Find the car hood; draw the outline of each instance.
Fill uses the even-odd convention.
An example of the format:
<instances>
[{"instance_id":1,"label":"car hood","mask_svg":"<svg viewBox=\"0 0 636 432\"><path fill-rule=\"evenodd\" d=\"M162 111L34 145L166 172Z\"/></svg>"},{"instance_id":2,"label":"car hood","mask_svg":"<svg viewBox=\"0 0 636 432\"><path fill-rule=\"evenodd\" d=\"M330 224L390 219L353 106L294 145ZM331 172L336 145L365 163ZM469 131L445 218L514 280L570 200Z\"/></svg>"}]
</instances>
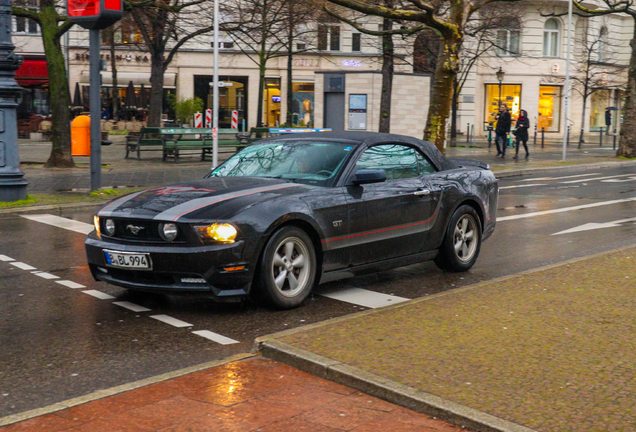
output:
<instances>
[{"instance_id":1,"label":"car hood","mask_svg":"<svg viewBox=\"0 0 636 432\"><path fill-rule=\"evenodd\" d=\"M214 177L199 180L186 182L130 194L112 201L97 212L100 217L121 217L145 219L154 219L163 221L194 220L209 216L210 212L216 208L223 208L222 213L234 212L238 210L237 205L232 205L233 209L228 208L228 204L239 201L241 207L263 201L277 198L283 195L296 194L306 190L309 186L301 184L287 182L282 180L252 177ZM218 211L214 213L216 217L220 216Z\"/></svg>"}]
</instances>

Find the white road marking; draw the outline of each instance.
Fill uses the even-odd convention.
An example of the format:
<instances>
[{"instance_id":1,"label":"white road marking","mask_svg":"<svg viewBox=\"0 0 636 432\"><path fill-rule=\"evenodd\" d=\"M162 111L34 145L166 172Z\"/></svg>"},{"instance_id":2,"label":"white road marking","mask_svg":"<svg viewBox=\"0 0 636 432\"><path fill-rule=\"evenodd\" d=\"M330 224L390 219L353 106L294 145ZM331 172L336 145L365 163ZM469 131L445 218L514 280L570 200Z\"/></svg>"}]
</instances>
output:
<instances>
[{"instance_id":1,"label":"white road marking","mask_svg":"<svg viewBox=\"0 0 636 432\"><path fill-rule=\"evenodd\" d=\"M509 189L518 188L530 187L539 186L548 186L545 184L526 184L524 185L517 185L509 186L499 187L499 190Z\"/></svg>"},{"instance_id":2,"label":"white road marking","mask_svg":"<svg viewBox=\"0 0 636 432\"><path fill-rule=\"evenodd\" d=\"M588 174L583 174L567 176L557 177L550 177L534 178L530 179L520 180L522 182L536 181L553 180L557 180L571 178L575 178L588 176L597 175L601 173L586 173Z\"/></svg>"},{"instance_id":3,"label":"white road marking","mask_svg":"<svg viewBox=\"0 0 636 432\"><path fill-rule=\"evenodd\" d=\"M10 262L10 264L23 270L36 270L36 267L34 267L24 263L16 261L12 262Z\"/></svg>"},{"instance_id":4,"label":"white road marking","mask_svg":"<svg viewBox=\"0 0 636 432\"><path fill-rule=\"evenodd\" d=\"M636 176L633 176L627 179L614 179L602 180L602 182L617 183L628 182L632 181L636 181Z\"/></svg>"},{"instance_id":5,"label":"white road marking","mask_svg":"<svg viewBox=\"0 0 636 432\"><path fill-rule=\"evenodd\" d=\"M15 261L14 259L5 255L0 255L0 261L8 262L11 261Z\"/></svg>"},{"instance_id":6,"label":"white road marking","mask_svg":"<svg viewBox=\"0 0 636 432\"><path fill-rule=\"evenodd\" d=\"M74 289L83 288L87 288L83 285L72 281L66 280L63 280L59 281L54 281L57 283L64 286Z\"/></svg>"},{"instance_id":7,"label":"white road marking","mask_svg":"<svg viewBox=\"0 0 636 432\"><path fill-rule=\"evenodd\" d=\"M36 271L31 273L35 275L41 277L45 279L59 279L59 277L55 275L45 272Z\"/></svg>"},{"instance_id":8,"label":"white road marking","mask_svg":"<svg viewBox=\"0 0 636 432\"><path fill-rule=\"evenodd\" d=\"M212 332L208 330L201 330L199 331L193 331L192 333L205 338L223 345L226 345L238 343L240 342L219 334Z\"/></svg>"},{"instance_id":9,"label":"white road marking","mask_svg":"<svg viewBox=\"0 0 636 432\"><path fill-rule=\"evenodd\" d=\"M133 303L125 301L120 301L122 302L113 302L113 304L117 305L124 308L128 309L134 312L144 312L151 311L151 309L146 308L142 306L137 305Z\"/></svg>"},{"instance_id":10,"label":"white road marking","mask_svg":"<svg viewBox=\"0 0 636 432\"><path fill-rule=\"evenodd\" d=\"M582 225L566 230L552 234L553 235L559 235L591 230L608 228L617 227L621 226L621 224L629 222L636 222L636 218L631 218L629 219L625 219L604 223L589 223Z\"/></svg>"},{"instance_id":11,"label":"white road marking","mask_svg":"<svg viewBox=\"0 0 636 432\"><path fill-rule=\"evenodd\" d=\"M369 308L377 308L395 304L410 300L402 297L384 294L359 288L350 288L345 290L323 291L318 290L317 294L333 299Z\"/></svg>"},{"instance_id":12,"label":"white road marking","mask_svg":"<svg viewBox=\"0 0 636 432\"><path fill-rule=\"evenodd\" d=\"M99 299L106 300L114 299L115 297L97 290L84 290L86 291L81 291L84 293Z\"/></svg>"},{"instance_id":13,"label":"white road marking","mask_svg":"<svg viewBox=\"0 0 636 432\"><path fill-rule=\"evenodd\" d=\"M617 200L607 201L590 204L583 205L550 210L528 213L516 215L500 217L497 218L497 222L501 222L509 220L513 220L540 216L566 212L579 210L584 209L610 205L627 202L631 202L636 201L636 197L632 198Z\"/></svg>"},{"instance_id":14,"label":"white road marking","mask_svg":"<svg viewBox=\"0 0 636 432\"><path fill-rule=\"evenodd\" d=\"M583 179L562 182L560 182L565 184L576 183L580 183L589 181L602 180L618 178L632 176L634 176L634 174L625 174L621 175L616 175L612 176L598 177Z\"/></svg>"},{"instance_id":15,"label":"white road marking","mask_svg":"<svg viewBox=\"0 0 636 432\"><path fill-rule=\"evenodd\" d=\"M182 327L192 327L193 325L191 324L166 315L152 315L150 317L170 325L181 328Z\"/></svg>"},{"instance_id":16,"label":"white road marking","mask_svg":"<svg viewBox=\"0 0 636 432\"><path fill-rule=\"evenodd\" d=\"M80 233L87 234L94 230L94 225L52 215L48 214L41 214L39 215L20 215L24 218L42 223L61 228Z\"/></svg>"}]
</instances>

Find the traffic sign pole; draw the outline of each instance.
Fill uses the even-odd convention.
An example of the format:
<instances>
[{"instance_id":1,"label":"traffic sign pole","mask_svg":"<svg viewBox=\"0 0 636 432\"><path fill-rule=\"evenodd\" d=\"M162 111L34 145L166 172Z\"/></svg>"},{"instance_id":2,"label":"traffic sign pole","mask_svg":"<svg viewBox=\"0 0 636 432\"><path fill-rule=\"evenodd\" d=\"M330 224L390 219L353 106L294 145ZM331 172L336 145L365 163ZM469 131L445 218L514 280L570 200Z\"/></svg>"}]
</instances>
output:
<instances>
[{"instance_id":1,"label":"traffic sign pole","mask_svg":"<svg viewBox=\"0 0 636 432\"><path fill-rule=\"evenodd\" d=\"M214 132L213 137L213 167L218 166L218 138L217 134L218 128L219 98L219 88L218 65L218 52L219 30L219 7L218 0L214 0L214 20L213 24L214 30L213 44L214 42L213 53L214 66L213 75L214 86L213 89L213 128Z\"/></svg>"},{"instance_id":2,"label":"traffic sign pole","mask_svg":"<svg viewBox=\"0 0 636 432\"><path fill-rule=\"evenodd\" d=\"M90 84L89 94L90 116L91 120L90 125L91 149L90 161L91 181L91 191L98 191L101 187L101 123L100 114L101 102L100 89L101 85L100 80L100 29L90 29L90 46L89 50L90 58L90 76L89 80Z\"/></svg>"}]
</instances>

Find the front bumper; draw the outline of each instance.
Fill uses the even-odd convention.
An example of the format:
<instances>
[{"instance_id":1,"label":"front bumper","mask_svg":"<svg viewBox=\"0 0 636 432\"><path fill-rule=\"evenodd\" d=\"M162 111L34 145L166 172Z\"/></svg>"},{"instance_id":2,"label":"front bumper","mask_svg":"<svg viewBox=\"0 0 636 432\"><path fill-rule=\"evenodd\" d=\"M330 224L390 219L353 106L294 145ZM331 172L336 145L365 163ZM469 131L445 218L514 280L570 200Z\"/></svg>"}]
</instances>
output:
<instances>
[{"instance_id":1,"label":"front bumper","mask_svg":"<svg viewBox=\"0 0 636 432\"><path fill-rule=\"evenodd\" d=\"M166 245L129 244L107 241L98 238L93 231L85 240L85 246L89 267L94 278L103 281L129 289L159 293L174 294L205 294L227 299L247 295L250 291L253 273L257 257L252 252L254 243L249 240L242 240L232 244L191 246L187 245ZM108 265L104 255L104 249L112 251L140 253L148 253L152 262L152 270L126 269ZM226 268L245 267L240 270L226 270Z\"/></svg>"}]
</instances>

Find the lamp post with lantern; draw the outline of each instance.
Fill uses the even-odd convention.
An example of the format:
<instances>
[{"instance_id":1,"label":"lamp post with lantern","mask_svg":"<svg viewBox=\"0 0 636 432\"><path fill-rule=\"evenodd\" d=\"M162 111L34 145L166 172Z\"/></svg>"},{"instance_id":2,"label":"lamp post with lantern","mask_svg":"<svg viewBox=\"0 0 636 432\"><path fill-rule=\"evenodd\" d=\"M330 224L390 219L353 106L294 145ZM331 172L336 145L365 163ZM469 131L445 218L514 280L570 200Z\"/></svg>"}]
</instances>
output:
<instances>
[{"instance_id":1,"label":"lamp post with lantern","mask_svg":"<svg viewBox=\"0 0 636 432\"><path fill-rule=\"evenodd\" d=\"M0 0L0 201L8 202L26 199L28 182L23 179L24 174L19 168L18 139L17 114L18 98L21 88L15 80L15 72L21 65L24 57L14 54L15 47L12 43L11 34L12 29L11 20L11 8L9 0Z\"/></svg>"},{"instance_id":2,"label":"lamp post with lantern","mask_svg":"<svg viewBox=\"0 0 636 432\"><path fill-rule=\"evenodd\" d=\"M500 66L499 70L496 72L496 76L499 83L498 85L499 93L499 103L498 110L501 105L502 101L501 102L502 92L502 83L504 79L505 75L505 73Z\"/></svg>"}]
</instances>

